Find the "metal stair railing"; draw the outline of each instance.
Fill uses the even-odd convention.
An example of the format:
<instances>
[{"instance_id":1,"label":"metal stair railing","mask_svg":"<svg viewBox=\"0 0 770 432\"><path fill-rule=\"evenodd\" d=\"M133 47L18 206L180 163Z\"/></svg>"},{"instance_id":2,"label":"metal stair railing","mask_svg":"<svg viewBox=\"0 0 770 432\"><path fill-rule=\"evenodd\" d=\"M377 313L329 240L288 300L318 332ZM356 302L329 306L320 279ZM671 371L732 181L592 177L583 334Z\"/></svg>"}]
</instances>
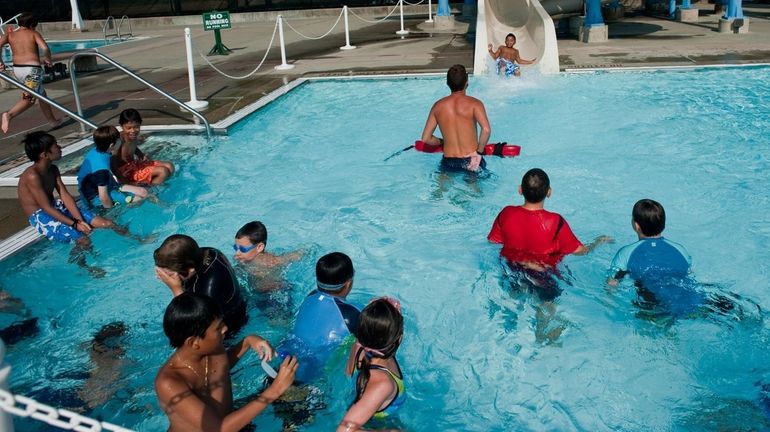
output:
<instances>
[{"instance_id":1,"label":"metal stair railing","mask_svg":"<svg viewBox=\"0 0 770 432\"><path fill-rule=\"evenodd\" d=\"M4 35L5 33L5 28L9 23L14 22L18 27L18 17L22 14L20 13L18 14L17 14L11 18L4 21L1 16L0 19L0 35Z\"/></svg>"},{"instance_id":2,"label":"metal stair railing","mask_svg":"<svg viewBox=\"0 0 770 432\"><path fill-rule=\"evenodd\" d=\"M127 15L123 15L117 25L117 31L118 39L119 41L123 41L123 40L124 35L127 39L133 37L132 28L131 22L129 17ZM128 32L129 33L125 34L121 32L121 28L124 22L125 21L128 25Z\"/></svg>"},{"instance_id":3,"label":"metal stair railing","mask_svg":"<svg viewBox=\"0 0 770 432\"><path fill-rule=\"evenodd\" d=\"M81 123L81 130L85 132L85 125L93 129L98 129L97 125L82 117L82 113L79 115L69 110L57 102L42 94L25 86L25 85L5 74L0 73L0 79L18 88L27 93L33 94L34 96L56 108L73 119Z\"/></svg>"},{"instance_id":4,"label":"metal stair railing","mask_svg":"<svg viewBox=\"0 0 770 432\"><path fill-rule=\"evenodd\" d=\"M115 20L113 16L108 16L103 26L103 35L106 42L108 38L117 37L119 40L119 32L118 28L115 23ZM108 29L115 29L114 33L107 34Z\"/></svg>"},{"instance_id":5,"label":"metal stair railing","mask_svg":"<svg viewBox=\"0 0 770 432\"><path fill-rule=\"evenodd\" d=\"M68 66L75 100L78 113L82 118L83 114L76 78L76 70L73 64L77 58L88 56L95 56L103 60L146 86L167 99L171 101L182 109L189 112L197 118L204 124L208 138L211 138L212 132L211 127L207 119L201 113L190 107L141 77L106 55L95 50L83 50L75 53L70 57ZM85 131L85 127L81 125L81 130Z\"/></svg>"}]
</instances>

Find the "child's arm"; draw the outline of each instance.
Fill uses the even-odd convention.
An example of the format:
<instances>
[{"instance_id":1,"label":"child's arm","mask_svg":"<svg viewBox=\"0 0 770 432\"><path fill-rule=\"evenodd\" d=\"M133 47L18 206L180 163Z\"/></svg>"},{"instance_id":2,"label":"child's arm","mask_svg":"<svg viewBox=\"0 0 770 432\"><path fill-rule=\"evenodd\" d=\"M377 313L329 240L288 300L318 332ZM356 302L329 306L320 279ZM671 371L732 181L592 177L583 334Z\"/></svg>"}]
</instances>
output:
<instances>
[{"instance_id":1,"label":"child's arm","mask_svg":"<svg viewBox=\"0 0 770 432\"><path fill-rule=\"evenodd\" d=\"M572 254L579 255L584 255L589 253L599 246L605 243L611 243L615 241L611 236L602 235L595 238L588 246L580 245Z\"/></svg>"},{"instance_id":2,"label":"child's arm","mask_svg":"<svg viewBox=\"0 0 770 432\"><path fill-rule=\"evenodd\" d=\"M97 186L98 194L102 206L106 209L112 208L114 204L112 200L107 185L103 186Z\"/></svg>"},{"instance_id":3,"label":"child's arm","mask_svg":"<svg viewBox=\"0 0 770 432\"><path fill-rule=\"evenodd\" d=\"M237 432L247 425L271 403L283 394L292 384L297 366L296 358L288 357L282 364L277 376L271 385L254 400L237 410L223 417L219 414L218 410L202 401L196 393L182 379L173 377L166 374L160 375L156 378L155 387L160 405L164 411L171 419L178 418L191 425L197 430L228 432Z\"/></svg>"},{"instance_id":4,"label":"child's arm","mask_svg":"<svg viewBox=\"0 0 770 432\"><path fill-rule=\"evenodd\" d=\"M77 219L78 223L72 227L77 230L87 234L92 231L92 227L82 219L84 219L74 199L67 189L62 180L58 168L54 166L52 167L55 171L56 181L56 185L55 187L66 209Z\"/></svg>"},{"instance_id":5,"label":"child's arm","mask_svg":"<svg viewBox=\"0 0 770 432\"><path fill-rule=\"evenodd\" d=\"M493 46L492 44L488 44L488 51L491 57L495 60L499 57L500 53L500 49L499 47L497 51L493 51Z\"/></svg>"},{"instance_id":6,"label":"child's arm","mask_svg":"<svg viewBox=\"0 0 770 432\"><path fill-rule=\"evenodd\" d=\"M257 335L251 335L247 336L227 351L229 363L231 368L235 366L243 355L251 349L258 354L260 358L268 361L272 360L274 351L269 342Z\"/></svg>"},{"instance_id":7,"label":"child's arm","mask_svg":"<svg viewBox=\"0 0 770 432\"><path fill-rule=\"evenodd\" d=\"M380 373L372 373L363 394L359 400L351 406L338 426L336 432L350 432L362 430L363 425L367 423L380 407L394 392L395 386L389 376L382 372Z\"/></svg>"},{"instance_id":8,"label":"child's arm","mask_svg":"<svg viewBox=\"0 0 770 432\"><path fill-rule=\"evenodd\" d=\"M515 50L515 61L520 64L524 65L533 64L536 59L536 58L529 60L521 58L520 54L518 50Z\"/></svg>"}]
</instances>

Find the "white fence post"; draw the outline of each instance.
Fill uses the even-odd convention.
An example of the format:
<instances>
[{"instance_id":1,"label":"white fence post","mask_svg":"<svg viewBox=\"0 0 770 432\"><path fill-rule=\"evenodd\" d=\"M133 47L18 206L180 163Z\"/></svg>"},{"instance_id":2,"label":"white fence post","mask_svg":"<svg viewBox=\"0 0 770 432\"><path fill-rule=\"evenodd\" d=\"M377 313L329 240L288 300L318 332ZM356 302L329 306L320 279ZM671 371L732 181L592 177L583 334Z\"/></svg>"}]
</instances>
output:
<instances>
[{"instance_id":1,"label":"white fence post","mask_svg":"<svg viewBox=\"0 0 770 432\"><path fill-rule=\"evenodd\" d=\"M354 46L350 45L349 30L348 12L348 8L345 4L343 7L344 20L345 34L346 43L345 46L339 48L342 50L351 50L356 48L356 46Z\"/></svg>"},{"instance_id":2,"label":"white fence post","mask_svg":"<svg viewBox=\"0 0 770 432\"><path fill-rule=\"evenodd\" d=\"M283 19L281 15L278 15L279 29L279 39L281 55L282 63L274 68L277 70L288 70L294 68L295 66L287 63L286 58L284 36L283 27L282 23Z\"/></svg>"},{"instance_id":3,"label":"white fence post","mask_svg":"<svg viewBox=\"0 0 770 432\"><path fill-rule=\"evenodd\" d=\"M409 33L409 31L404 29L404 25L403 4L403 0L399 0L400 16L400 30L396 32L396 34L401 35L405 35Z\"/></svg>"},{"instance_id":4,"label":"white fence post","mask_svg":"<svg viewBox=\"0 0 770 432\"><path fill-rule=\"evenodd\" d=\"M0 340L0 389L7 391L9 390L8 385L8 379L11 369L10 365L5 364L4 358L6 349L2 340ZM11 414L4 411L5 410L0 409L0 431L9 432L13 432L14 430Z\"/></svg>"},{"instance_id":5,"label":"white fence post","mask_svg":"<svg viewBox=\"0 0 770 432\"><path fill-rule=\"evenodd\" d=\"M188 73L190 92L190 101L185 102L186 105L193 109L198 110L206 109L209 105L207 101L201 101L197 100L197 95L194 71L192 47L191 34L190 27L184 28Z\"/></svg>"},{"instance_id":6,"label":"white fence post","mask_svg":"<svg viewBox=\"0 0 770 432\"><path fill-rule=\"evenodd\" d=\"M424 21L427 23L433 23L434 21L432 17L432 4L431 0L428 0L428 20Z\"/></svg>"}]
</instances>

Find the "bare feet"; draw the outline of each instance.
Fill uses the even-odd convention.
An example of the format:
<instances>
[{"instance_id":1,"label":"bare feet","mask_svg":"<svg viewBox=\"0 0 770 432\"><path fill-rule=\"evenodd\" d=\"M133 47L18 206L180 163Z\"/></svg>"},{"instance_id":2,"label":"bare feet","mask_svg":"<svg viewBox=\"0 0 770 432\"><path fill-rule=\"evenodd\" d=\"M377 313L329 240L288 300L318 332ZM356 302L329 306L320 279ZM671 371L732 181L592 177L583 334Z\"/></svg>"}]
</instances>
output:
<instances>
[{"instance_id":1,"label":"bare feet","mask_svg":"<svg viewBox=\"0 0 770 432\"><path fill-rule=\"evenodd\" d=\"M3 133L7 133L9 128L10 118L9 113L5 111L2 115L0 129L1 129Z\"/></svg>"},{"instance_id":2,"label":"bare feet","mask_svg":"<svg viewBox=\"0 0 770 432\"><path fill-rule=\"evenodd\" d=\"M60 127L61 127L65 120L64 118L60 118L49 122L50 129L48 130L54 130Z\"/></svg>"}]
</instances>

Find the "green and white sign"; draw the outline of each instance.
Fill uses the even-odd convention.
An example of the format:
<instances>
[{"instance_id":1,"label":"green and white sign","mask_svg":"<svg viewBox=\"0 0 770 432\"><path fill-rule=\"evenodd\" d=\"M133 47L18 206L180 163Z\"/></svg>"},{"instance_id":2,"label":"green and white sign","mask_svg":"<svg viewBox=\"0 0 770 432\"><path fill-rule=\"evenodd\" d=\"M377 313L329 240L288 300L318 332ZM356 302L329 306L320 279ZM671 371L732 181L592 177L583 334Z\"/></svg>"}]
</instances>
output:
<instances>
[{"instance_id":1,"label":"green and white sign","mask_svg":"<svg viewBox=\"0 0 770 432\"><path fill-rule=\"evenodd\" d=\"M230 15L228 11L214 11L212 12L207 12L202 14L203 19L204 29L206 31L225 29L231 28L231 24Z\"/></svg>"}]
</instances>

